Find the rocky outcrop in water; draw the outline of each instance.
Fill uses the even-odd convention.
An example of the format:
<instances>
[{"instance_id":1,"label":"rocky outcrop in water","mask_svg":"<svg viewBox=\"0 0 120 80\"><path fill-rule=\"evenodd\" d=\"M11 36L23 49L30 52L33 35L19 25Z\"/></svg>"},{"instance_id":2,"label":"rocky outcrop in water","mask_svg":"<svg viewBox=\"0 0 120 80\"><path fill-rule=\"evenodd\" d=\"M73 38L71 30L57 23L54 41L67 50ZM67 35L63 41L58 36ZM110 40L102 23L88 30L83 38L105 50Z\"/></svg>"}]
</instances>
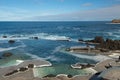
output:
<instances>
[{"instance_id":1,"label":"rocky outcrop in water","mask_svg":"<svg viewBox=\"0 0 120 80\"><path fill-rule=\"evenodd\" d=\"M113 21L112 19L112 23L120 23L120 19L114 19Z\"/></svg>"},{"instance_id":2,"label":"rocky outcrop in water","mask_svg":"<svg viewBox=\"0 0 120 80\"><path fill-rule=\"evenodd\" d=\"M94 40L91 40L91 42L96 43L100 43L96 45L95 44L95 48L98 48L96 49L100 48L102 50L100 51L113 50L120 50L120 40L115 40L109 39L103 40L105 39L101 36L96 36Z\"/></svg>"},{"instance_id":3,"label":"rocky outcrop in water","mask_svg":"<svg viewBox=\"0 0 120 80\"><path fill-rule=\"evenodd\" d=\"M13 43L15 43L15 40L9 40L8 42L12 44Z\"/></svg>"},{"instance_id":4,"label":"rocky outcrop in water","mask_svg":"<svg viewBox=\"0 0 120 80\"><path fill-rule=\"evenodd\" d=\"M104 43L104 38L101 36L97 36L92 40L87 40L84 42L90 43L88 42L95 43Z\"/></svg>"},{"instance_id":5,"label":"rocky outcrop in water","mask_svg":"<svg viewBox=\"0 0 120 80\"><path fill-rule=\"evenodd\" d=\"M1 37L6 38L8 37L4 35L4 36Z\"/></svg>"}]
</instances>

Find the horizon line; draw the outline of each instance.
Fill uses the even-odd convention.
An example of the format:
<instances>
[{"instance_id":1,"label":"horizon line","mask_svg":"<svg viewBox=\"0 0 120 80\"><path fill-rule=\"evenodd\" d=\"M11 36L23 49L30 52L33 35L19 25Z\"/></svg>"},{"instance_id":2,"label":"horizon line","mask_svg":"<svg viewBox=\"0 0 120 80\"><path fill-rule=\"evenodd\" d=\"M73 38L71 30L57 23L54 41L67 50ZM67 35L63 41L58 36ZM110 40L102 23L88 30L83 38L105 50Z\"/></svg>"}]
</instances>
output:
<instances>
[{"instance_id":1,"label":"horizon line","mask_svg":"<svg viewBox=\"0 0 120 80\"><path fill-rule=\"evenodd\" d=\"M72 20L69 21L69 20L68 21L67 20L66 21L63 20L63 21L62 20L58 20L58 21L39 21L39 20L38 21L37 20L34 20L32 21L32 20L26 20L25 21L23 20L23 21L0 21L0 22L88 22L89 20L88 21L85 20L85 21L84 20L83 21L76 21L74 20L72 21ZM97 21L99 22L99 21L110 21L110 20L96 20ZM94 22L95 20L93 20L92 21L90 20L90 22ZM112 20L111 21L112 21Z\"/></svg>"}]
</instances>

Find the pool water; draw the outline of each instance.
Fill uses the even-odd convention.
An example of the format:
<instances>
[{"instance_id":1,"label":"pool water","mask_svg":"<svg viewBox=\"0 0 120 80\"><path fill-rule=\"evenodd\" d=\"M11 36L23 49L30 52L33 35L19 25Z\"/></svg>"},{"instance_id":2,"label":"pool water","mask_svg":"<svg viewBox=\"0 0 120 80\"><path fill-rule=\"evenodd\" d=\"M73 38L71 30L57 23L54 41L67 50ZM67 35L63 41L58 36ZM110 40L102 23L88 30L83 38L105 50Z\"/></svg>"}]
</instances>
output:
<instances>
[{"instance_id":1,"label":"pool water","mask_svg":"<svg viewBox=\"0 0 120 80\"><path fill-rule=\"evenodd\" d=\"M55 65L47 67L35 68L33 70L35 78L36 77L40 77L41 78L50 74L56 75L60 74L73 75L71 76L80 75L87 75L91 73L89 72L84 69L74 69L70 67L72 66L65 64L58 64L60 65Z\"/></svg>"}]
</instances>

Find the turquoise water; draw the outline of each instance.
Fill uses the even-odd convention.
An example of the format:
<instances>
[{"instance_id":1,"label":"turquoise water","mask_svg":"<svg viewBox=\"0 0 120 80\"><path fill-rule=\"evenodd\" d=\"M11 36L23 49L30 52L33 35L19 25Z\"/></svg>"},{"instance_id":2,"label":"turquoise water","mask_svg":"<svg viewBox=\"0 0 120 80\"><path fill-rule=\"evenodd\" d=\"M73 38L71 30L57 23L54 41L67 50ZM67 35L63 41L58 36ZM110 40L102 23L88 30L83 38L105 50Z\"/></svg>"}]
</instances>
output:
<instances>
[{"instance_id":1,"label":"turquoise water","mask_svg":"<svg viewBox=\"0 0 120 80\"><path fill-rule=\"evenodd\" d=\"M34 71L34 76L36 77L40 77L41 78L47 75L51 74L56 75L60 74L64 74L69 75L67 74L72 75L74 75L72 76L77 75L87 75L91 72L87 72L86 70L79 69L75 69L71 68L71 66L70 65L62 64L60 65L55 65L48 67L35 68Z\"/></svg>"},{"instance_id":2,"label":"turquoise water","mask_svg":"<svg viewBox=\"0 0 120 80\"><path fill-rule=\"evenodd\" d=\"M17 61L20 60L20 61L32 59L31 56L26 55L22 54L13 54L12 56L4 58L0 60L0 67L5 67L17 65L21 62Z\"/></svg>"}]
</instances>

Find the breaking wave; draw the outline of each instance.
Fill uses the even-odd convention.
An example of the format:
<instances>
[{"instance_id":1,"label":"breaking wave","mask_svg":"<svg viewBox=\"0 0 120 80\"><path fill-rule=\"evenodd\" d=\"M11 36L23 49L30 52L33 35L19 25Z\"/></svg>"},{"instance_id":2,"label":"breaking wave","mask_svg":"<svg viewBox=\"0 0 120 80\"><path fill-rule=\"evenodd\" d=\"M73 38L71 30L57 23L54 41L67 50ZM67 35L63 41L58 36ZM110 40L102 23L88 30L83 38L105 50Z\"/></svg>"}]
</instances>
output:
<instances>
[{"instance_id":1,"label":"breaking wave","mask_svg":"<svg viewBox=\"0 0 120 80\"><path fill-rule=\"evenodd\" d=\"M21 45L19 46L6 48L0 48L0 52L7 51L15 49L22 47L25 47L25 45Z\"/></svg>"},{"instance_id":2,"label":"breaking wave","mask_svg":"<svg viewBox=\"0 0 120 80\"><path fill-rule=\"evenodd\" d=\"M36 34L23 34L25 35L21 34L22 35L18 34L10 35L11 34L7 34L3 35L5 34L0 35L0 40L8 40L12 39L16 40L27 39L31 39L33 37L38 37L40 39L55 40L69 40L70 38L65 36L53 35L46 33L38 33ZM3 36L7 36L7 38L3 38Z\"/></svg>"}]
</instances>

